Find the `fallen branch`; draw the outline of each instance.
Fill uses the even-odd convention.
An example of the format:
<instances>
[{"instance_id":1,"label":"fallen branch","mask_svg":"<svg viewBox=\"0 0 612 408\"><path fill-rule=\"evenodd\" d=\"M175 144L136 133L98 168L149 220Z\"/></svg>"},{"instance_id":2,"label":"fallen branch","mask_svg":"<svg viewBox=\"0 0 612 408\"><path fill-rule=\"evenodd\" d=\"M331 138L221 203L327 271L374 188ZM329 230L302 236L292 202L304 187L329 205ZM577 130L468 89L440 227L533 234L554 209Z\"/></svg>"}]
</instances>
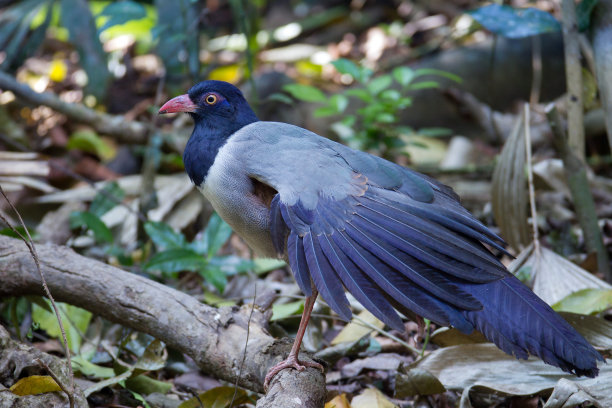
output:
<instances>
[{"instance_id":1,"label":"fallen branch","mask_svg":"<svg viewBox=\"0 0 612 408\"><path fill-rule=\"evenodd\" d=\"M6 91L11 91L19 98L33 105L45 105L65 115L70 119L93 127L97 132L114 137L121 142L133 144L142 144L146 143L148 133L151 127L148 124L136 121L129 121L120 115L111 115L95 111L83 105L65 102L52 93L48 92L39 93L35 91L27 85L19 82L12 76L0 70L0 89Z\"/></svg>"},{"instance_id":2,"label":"fallen branch","mask_svg":"<svg viewBox=\"0 0 612 408\"><path fill-rule=\"evenodd\" d=\"M50 245L38 245L38 251L41 267L56 299L84 308L109 320L151 335L191 357L203 371L216 377L234 383L240 368L251 307L235 308L214 308L201 303L191 296L148 279L82 256L65 247ZM325 386L324 377L318 370L309 368L301 372L294 370L284 370L274 379L267 395L258 401L257 408L323 407L325 399ZM263 392L263 380L270 367L286 357L291 345L287 340L276 340L265 332L266 319L262 311L256 308L252 317L246 359L237 385L258 392ZM23 243L15 239L0 235L0 296L43 295L42 286L33 261Z\"/></svg>"}]
</instances>

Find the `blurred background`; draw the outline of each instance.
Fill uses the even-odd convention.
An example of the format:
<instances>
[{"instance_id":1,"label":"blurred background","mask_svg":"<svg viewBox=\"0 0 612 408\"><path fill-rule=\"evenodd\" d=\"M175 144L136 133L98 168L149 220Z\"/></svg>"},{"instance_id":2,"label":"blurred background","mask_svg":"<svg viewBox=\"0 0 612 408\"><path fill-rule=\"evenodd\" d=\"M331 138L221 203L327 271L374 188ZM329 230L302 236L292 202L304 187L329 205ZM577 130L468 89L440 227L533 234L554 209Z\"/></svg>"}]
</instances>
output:
<instances>
[{"instance_id":1,"label":"blurred background","mask_svg":"<svg viewBox=\"0 0 612 408\"><path fill-rule=\"evenodd\" d=\"M610 250L612 242L612 106L612 73L607 26L612 8L608 0L555 1L391 0L380 1L262 0L176 0L172 1L0 0L0 184L7 198L0 201L0 215L19 232L25 231L8 202L14 203L36 242L66 245L87 256L170 285L216 307L252 303L256 284L276 294L269 331L280 337L295 333L304 300L283 262L258 259L216 214L183 173L182 152L193 127L189 115L157 116L160 105L204 79L226 80L240 87L261 120L287 122L426 173L455 188L468 209L507 240L511 252L518 256L510 268L558 311L587 315L579 331L599 333L588 339L606 353L612 348ZM479 339L468 339L426 323L426 328L407 320L405 333L390 332L354 302L355 320L347 326L320 300L305 341L307 350L320 352L341 343L344 354L331 360L327 386L329 407L452 406L541 406L553 391L560 392L556 377L530 385L525 372L469 347ZM117 355L129 362L142 361L154 338L104 320L74 306L62 305L69 332L69 347L80 360L76 375L93 383L109 381L107 388L90 393L91 406L178 406L198 394L229 386L199 372L192 361L174 350L143 382L120 386L112 364ZM0 322L15 338L61 355L53 314L43 297L0 297ZM480 358L483 370L503 372L501 383L487 383L470 395L475 379L462 370L458 355ZM427 368L432 374L417 388L407 367L417 367L422 356L431 354ZM611 405L612 392L599 382L590 396L602 406ZM455 355L432 354L460 344L467 348ZM84 339L90 337L106 342L104 351ZM254 404L258 396L244 391L244 404ZM0 233L15 237L15 231L2 224ZM230 406L229 398L214 406Z\"/></svg>"}]
</instances>

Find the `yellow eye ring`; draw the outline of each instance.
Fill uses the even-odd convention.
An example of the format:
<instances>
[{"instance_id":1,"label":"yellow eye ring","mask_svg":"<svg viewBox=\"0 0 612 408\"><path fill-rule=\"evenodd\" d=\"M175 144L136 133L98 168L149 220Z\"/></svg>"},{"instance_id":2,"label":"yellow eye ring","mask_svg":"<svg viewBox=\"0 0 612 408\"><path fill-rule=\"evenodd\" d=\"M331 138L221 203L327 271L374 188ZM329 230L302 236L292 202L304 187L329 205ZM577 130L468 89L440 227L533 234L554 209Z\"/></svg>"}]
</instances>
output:
<instances>
[{"instance_id":1,"label":"yellow eye ring","mask_svg":"<svg viewBox=\"0 0 612 408\"><path fill-rule=\"evenodd\" d=\"M205 103L209 105L213 105L218 102L218 98L217 96L213 94L210 94L205 97Z\"/></svg>"}]
</instances>

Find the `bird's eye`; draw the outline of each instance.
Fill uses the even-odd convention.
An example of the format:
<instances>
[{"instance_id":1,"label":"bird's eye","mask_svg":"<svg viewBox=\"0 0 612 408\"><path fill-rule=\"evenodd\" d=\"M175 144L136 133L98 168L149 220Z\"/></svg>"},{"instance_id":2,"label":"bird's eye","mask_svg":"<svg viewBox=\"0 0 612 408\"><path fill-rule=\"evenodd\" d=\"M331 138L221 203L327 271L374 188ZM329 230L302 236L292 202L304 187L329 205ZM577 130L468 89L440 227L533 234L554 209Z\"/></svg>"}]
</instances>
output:
<instances>
[{"instance_id":1,"label":"bird's eye","mask_svg":"<svg viewBox=\"0 0 612 408\"><path fill-rule=\"evenodd\" d=\"M217 96L213 94L210 94L206 96L205 99L206 104L210 105L214 105L218 101L218 97Z\"/></svg>"}]
</instances>

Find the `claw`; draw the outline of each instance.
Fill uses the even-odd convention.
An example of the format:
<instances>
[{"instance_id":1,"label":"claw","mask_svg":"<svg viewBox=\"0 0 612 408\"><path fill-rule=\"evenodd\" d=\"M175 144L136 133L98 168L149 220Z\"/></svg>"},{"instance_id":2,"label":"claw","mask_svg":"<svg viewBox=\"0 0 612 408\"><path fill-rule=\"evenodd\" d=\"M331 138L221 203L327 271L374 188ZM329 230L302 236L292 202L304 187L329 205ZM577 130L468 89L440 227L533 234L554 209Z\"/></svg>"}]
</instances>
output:
<instances>
[{"instance_id":1,"label":"claw","mask_svg":"<svg viewBox=\"0 0 612 408\"><path fill-rule=\"evenodd\" d=\"M264 390L267 392L271 381L279 372L287 368L292 368L297 370L301 372L307 367L311 367L316 368L324 372L324 367L320 364L315 362L307 361L301 361L294 355L289 354L288 358L272 367L268 373L265 378L264 385Z\"/></svg>"}]
</instances>

